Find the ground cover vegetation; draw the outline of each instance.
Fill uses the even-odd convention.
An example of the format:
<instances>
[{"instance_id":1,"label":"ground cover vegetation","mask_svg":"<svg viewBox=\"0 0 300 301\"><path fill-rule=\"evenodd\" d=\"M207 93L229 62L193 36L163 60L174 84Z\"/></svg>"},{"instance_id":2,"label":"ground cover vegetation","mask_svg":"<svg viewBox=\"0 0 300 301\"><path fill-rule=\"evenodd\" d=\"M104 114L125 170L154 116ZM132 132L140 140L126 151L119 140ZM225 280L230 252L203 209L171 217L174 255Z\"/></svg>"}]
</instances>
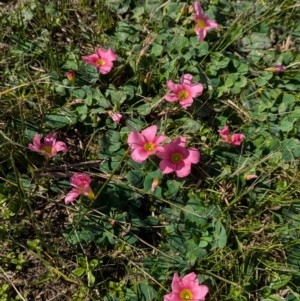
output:
<instances>
[{"instance_id":1,"label":"ground cover vegetation","mask_svg":"<svg viewBox=\"0 0 300 301\"><path fill-rule=\"evenodd\" d=\"M300 118L300 19L300 3L296 0L205 0L198 2L148 0L113 0L109 1L65 0L55 1L24 0L0 2L1 43L0 136L0 300L99 300L112 301L249 300L300 300L300 200L299 196Z\"/></svg>"}]
</instances>

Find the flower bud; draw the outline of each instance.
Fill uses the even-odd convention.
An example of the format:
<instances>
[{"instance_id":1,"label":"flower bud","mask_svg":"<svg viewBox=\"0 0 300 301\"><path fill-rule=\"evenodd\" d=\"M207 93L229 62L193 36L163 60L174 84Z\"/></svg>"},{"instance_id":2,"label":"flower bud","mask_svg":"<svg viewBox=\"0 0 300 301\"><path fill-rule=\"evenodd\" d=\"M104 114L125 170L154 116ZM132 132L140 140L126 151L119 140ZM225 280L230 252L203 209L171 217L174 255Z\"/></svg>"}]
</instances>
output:
<instances>
[{"instance_id":1,"label":"flower bud","mask_svg":"<svg viewBox=\"0 0 300 301\"><path fill-rule=\"evenodd\" d=\"M246 180L250 180L258 178L258 176L254 174L247 174L249 175L244 175L244 179Z\"/></svg>"},{"instance_id":2,"label":"flower bud","mask_svg":"<svg viewBox=\"0 0 300 301\"><path fill-rule=\"evenodd\" d=\"M75 72L72 70L71 70L67 72L66 75L68 79L71 83L75 83Z\"/></svg>"},{"instance_id":3,"label":"flower bud","mask_svg":"<svg viewBox=\"0 0 300 301\"><path fill-rule=\"evenodd\" d=\"M281 73L285 71L286 69L286 67L284 65L280 64L276 64L275 66L268 68L265 69L265 71L269 71L275 73Z\"/></svg>"}]
</instances>

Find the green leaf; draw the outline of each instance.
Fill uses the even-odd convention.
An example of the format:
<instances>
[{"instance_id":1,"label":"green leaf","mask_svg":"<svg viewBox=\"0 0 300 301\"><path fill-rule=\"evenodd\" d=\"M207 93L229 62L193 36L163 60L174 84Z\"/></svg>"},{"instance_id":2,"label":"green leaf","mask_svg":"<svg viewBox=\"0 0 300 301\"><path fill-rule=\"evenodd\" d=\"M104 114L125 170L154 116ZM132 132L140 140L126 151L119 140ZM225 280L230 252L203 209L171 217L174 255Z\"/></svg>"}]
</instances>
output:
<instances>
[{"instance_id":1,"label":"green leaf","mask_svg":"<svg viewBox=\"0 0 300 301\"><path fill-rule=\"evenodd\" d=\"M230 78L228 77L225 82L225 87L227 88L232 87L234 83L232 78Z\"/></svg>"},{"instance_id":2,"label":"green leaf","mask_svg":"<svg viewBox=\"0 0 300 301\"><path fill-rule=\"evenodd\" d=\"M144 178L144 176L140 171L136 170L132 170L134 171L129 171L127 175L127 178L130 183L134 186L137 187L141 185L142 185Z\"/></svg>"},{"instance_id":3,"label":"green leaf","mask_svg":"<svg viewBox=\"0 0 300 301\"><path fill-rule=\"evenodd\" d=\"M107 109L107 108L111 108L111 106L110 102L106 99L102 97L97 99L97 104L101 107Z\"/></svg>"},{"instance_id":4,"label":"green leaf","mask_svg":"<svg viewBox=\"0 0 300 301\"><path fill-rule=\"evenodd\" d=\"M188 47L189 45L189 39L183 36L177 36L173 38L170 44L171 50L175 50L177 52L181 52L181 51L184 47Z\"/></svg>"},{"instance_id":5,"label":"green leaf","mask_svg":"<svg viewBox=\"0 0 300 301\"><path fill-rule=\"evenodd\" d=\"M143 301L150 301L156 298L157 294L155 290L150 286L144 283L139 283L137 289L138 300Z\"/></svg>"},{"instance_id":6,"label":"green leaf","mask_svg":"<svg viewBox=\"0 0 300 301\"><path fill-rule=\"evenodd\" d=\"M78 111L79 119L80 121L84 121L86 119L88 111L88 107L84 104L85 105L77 105L76 108L77 113Z\"/></svg>"},{"instance_id":7,"label":"green leaf","mask_svg":"<svg viewBox=\"0 0 300 301\"><path fill-rule=\"evenodd\" d=\"M187 256L190 261L194 263L199 258L205 258L207 254L207 251L204 249L200 247L191 239L187 241L187 252L188 250Z\"/></svg>"},{"instance_id":8,"label":"green leaf","mask_svg":"<svg viewBox=\"0 0 300 301\"><path fill-rule=\"evenodd\" d=\"M140 131L142 130L144 126L144 122L139 119L132 118L127 120L126 119L126 124L128 127L130 131Z\"/></svg>"},{"instance_id":9,"label":"green leaf","mask_svg":"<svg viewBox=\"0 0 300 301\"><path fill-rule=\"evenodd\" d=\"M120 133L117 131L112 130L108 130L106 133L106 135L110 141L112 143L121 141L120 140Z\"/></svg>"},{"instance_id":10,"label":"green leaf","mask_svg":"<svg viewBox=\"0 0 300 301\"><path fill-rule=\"evenodd\" d=\"M160 57L163 51L163 46L157 43L154 43L154 44L151 49L151 54L152 52L155 56Z\"/></svg>"},{"instance_id":11,"label":"green leaf","mask_svg":"<svg viewBox=\"0 0 300 301\"><path fill-rule=\"evenodd\" d=\"M268 82L265 78L261 77L258 77L256 80L256 84L258 87L262 87L266 85Z\"/></svg>"},{"instance_id":12,"label":"green leaf","mask_svg":"<svg viewBox=\"0 0 300 301\"><path fill-rule=\"evenodd\" d=\"M161 169L157 169L157 170L146 173L153 179L162 179L163 177L163 175L161 171L159 170Z\"/></svg>"},{"instance_id":13,"label":"green leaf","mask_svg":"<svg viewBox=\"0 0 300 301\"><path fill-rule=\"evenodd\" d=\"M92 286L95 282L95 277L92 272L93 271L88 270L90 271L87 271L87 276L89 285Z\"/></svg>"},{"instance_id":14,"label":"green leaf","mask_svg":"<svg viewBox=\"0 0 300 301\"><path fill-rule=\"evenodd\" d=\"M246 86L247 84L247 78L244 76L240 76L239 79L239 81L237 81L233 84L236 86L240 88L242 88Z\"/></svg>"},{"instance_id":15,"label":"green leaf","mask_svg":"<svg viewBox=\"0 0 300 301\"><path fill-rule=\"evenodd\" d=\"M293 129L294 119L292 119L288 116L284 117L281 121L279 126L280 130L284 132L288 132L292 130Z\"/></svg>"},{"instance_id":16,"label":"green leaf","mask_svg":"<svg viewBox=\"0 0 300 301\"><path fill-rule=\"evenodd\" d=\"M237 70L240 74L247 73L248 73L249 68L248 64L244 63L240 63L240 64L237 69Z\"/></svg>"},{"instance_id":17,"label":"green leaf","mask_svg":"<svg viewBox=\"0 0 300 301\"><path fill-rule=\"evenodd\" d=\"M283 113L292 111L293 108L295 103L295 99L294 95L290 94L284 94L282 99L282 103L280 104L278 108L278 112L281 114Z\"/></svg>"},{"instance_id":18,"label":"green leaf","mask_svg":"<svg viewBox=\"0 0 300 301\"><path fill-rule=\"evenodd\" d=\"M285 139L283 143L282 150L282 156L285 161L289 162L293 160L295 158L299 158L300 154L300 150L299 152L300 146L300 141L297 139L294 138L290 139Z\"/></svg>"},{"instance_id":19,"label":"green leaf","mask_svg":"<svg viewBox=\"0 0 300 301\"><path fill-rule=\"evenodd\" d=\"M65 126L69 126L74 124L77 122L77 118L69 111L65 110L62 110L56 114L49 114L45 116L45 123L50 127L54 129L59 129Z\"/></svg>"},{"instance_id":20,"label":"green leaf","mask_svg":"<svg viewBox=\"0 0 300 301\"><path fill-rule=\"evenodd\" d=\"M151 106L147 104L143 104L136 108L138 113L141 115L149 115L151 112Z\"/></svg>"},{"instance_id":21,"label":"green leaf","mask_svg":"<svg viewBox=\"0 0 300 301\"><path fill-rule=\"evenodd\" d=\"M200 57L206 55L209 51L209 45L208 43L204 41L200 43L197 40L197 44L195 48L196 48L197 52L197 56Z\"/></svg>"},{"instance_id":22,"label":"green leaf","mask_svg":"<svg viewBox=\"0 0 300 301\"><path fill-rule=\"evenodd\" d=\"M214 236L218 247L221 248L225 247L227 242L227 238L226 231L222 224L217 219L214 223Z\"/></svg>"},{"instance_id":23,"label":"green leaf","mask_svg":"<svg viewBox=\"0 0 300 301\"><path fill-rule=\"evenodd\" d=\"M240 93L241 92L241 88L236 85L236 83L233 85L235 86L230 89L231 93L235 95Z\"/></svg>"},{"instance_id":24,"label":"green leaf","mask_svg":"<svg viewBox=\"0 0 300 301\"><path fill-rule=\"evenodd\" d=\"M86 94L85 90L80 88L78 89L73 89L72 94L75 98L80 99L81 99L85 98Z\"/></svg>"},{"instance_id":25,"label":"green leaf","mask_svg":"<svg viewBox=\"0 0 300 301\"><path fill-rule=\"evenodd\" d=\"M22 124L23 124L21 119L17 118L15 118L13 119L13 123L14 125L16 130L21 133L21 131L25 130L25 132L21 134L26 136L24 137L28 140L32 140L37 133L39 133L39 128L37 124L28 120L24 120L24 129Z\"/></svg>"},{"instance_id":26,"label":"green leaf","mask_svg":"<svg viewBox=\"0 0 300 301\"><path fill-rule=\"evenodd\" d=\"M73 270L72 269L72 274L77 277L79 277L83 275L86 271L86 269L81 267L80 267L78 268L77 268Z\"/></svg>"},{"instance_id":27,"label":"green leaf","mask_svg":"<svg viewBox=\"0 0 300 301\"><path fill-rule=\"evenodd\" d=\"M242 38L241 43L242 46L241 49L243 51L259 50L263 50L268 49L271 47L271 41L267 34L263 33L252 33L249 38L247 37Z\"/></svg>"},{"instance_id":28,"label":"green leaf","mask_svg":"<svg viewBox=\"0 0 300 301\"><path fill-rule=\"evenodd\" d=\"M173 180L168 180L167 183L168 190L165 193L165 197L170 197L176 195L179 190L179 185L177 181Z\"/></svg>"},{"instance_id":29,"label":"green leaf","mask_svg":"<svg viewBox=\"0 0 300 301\"><path fill-rule=\"evenodd\" d=\"M186 119L184 123L183 122L183 127L186 133L194 133L198 132L201 126L198 122L191 119Z\"/></svg>"},{"instance_id":30,"label":"green leaf","mask_svg":"<svg viewBox=\"0 0 300 301\"><path fill-rule=\"evenodd\" d=\"M284 275L284 274L280 276L274 280L272 282L270 285L271 288L275 290L278 290L283 287L286 286L287 283L291 280L292 276L290 275Z\"/></svg>"},{"instance_id":31,"label":"green leaf","mask_svg":"<svg viewBox=\"0 0 300 301\"><path fill-rule=\"evenodd\" d=\"M121 146L121 142L115 142L109 146L108 151L113 152L115 152L119 150Z\"/></svg>"}]
</instances>

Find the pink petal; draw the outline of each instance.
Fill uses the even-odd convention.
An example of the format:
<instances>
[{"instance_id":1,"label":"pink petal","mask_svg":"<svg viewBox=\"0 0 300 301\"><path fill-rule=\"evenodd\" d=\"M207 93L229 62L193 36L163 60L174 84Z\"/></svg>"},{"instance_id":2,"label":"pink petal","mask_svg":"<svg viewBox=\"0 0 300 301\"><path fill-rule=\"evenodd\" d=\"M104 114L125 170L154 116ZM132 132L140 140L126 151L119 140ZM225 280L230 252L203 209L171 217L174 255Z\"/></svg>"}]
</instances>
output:
<instances>
[{"instance_id":1,"label":"pink petal","mask_svg":"<svg viewBox=\"0 0 300 301\"><path fill-rule=\"evenodd\" d=\"M151 142L153 142L154 139L157 131L157 126L155 125L153 125L147 128L142 131L141 132L141 133L144 137L146 141Z\"/></svg>"},{"instance_id":2,"label":"pink petal","mask_svg":"<svg viewBox=\"0 0 300 301\"><path fill-rule=\"evenodd\" d=\"M188 153L189 153L187 158L186 159L187 161L191 163L196 164L200 161L200 154L199 150L195 149L197 148L192 147L190 148L188 148Z\"/></svg>"},{"instance_id":3,"label":"pink petal","mask_svg":"<svg viewBox=\"0 0 300 301\"><path fill-rule=\"evenodd\" d=\"M89 183L85 183L82 188L82 192L84 195L88 195L91 188L90 187Z\"/></svg>"},{"instance_id":4,"label":"pink petal","mask_svg":"<svg viewBox=\"0 0 300 301\"><path fill-rule=\"evenodd\" d=\"M167 88L172 91L176 91L178 87L179 86L172 81L170 79L166 84Z\"/></svg>"},{"instance_id":5,"label":"pink petal","mask_svg":"<svg viewBox=\"0 0 300 301\"><path fill-rule=\"evenodd\" d=\"M227 125L222 129L217 131L219 132L221 136L226 136L230 135L230 131L228 126Z\"/></svg>"},{"instance_id":6,"label":"pink petal","mask_svg":"<svg viewBox=\"0 0 300 301\"><path fill-rule=\"evenodd\" d=\"M93 63L99 59L99 56L96 54L91 54L93 55L85 56L81 56L81 59L87 63Z\"/></svg>"},{"instance_id":7,"label":"pink petal","mask_svg":"<svg viewBox=\"0 0 300 301\"><path fill-rule=\"evenodd\" d=\"M105 59L107 58L107 51L103 49L99 48L96 48L95 53L97 54L98 58Z\"/></svg>"},{"instance_id":8,"label":"pink petal","mask_svg":"<svg viewBox=\"0 0 300 301\"><path fill-rule=\"evenodd\" d=\"M181 301L177 294L171 293L163 296L164 300L165 301Z\"/></svg>"},{"instance_id":9,"label":"pink petal","mask_svg":"<svg viewBox=\"0 0 300 301\"><path fill-rule=\"evenodd\" d=\"M205 38L207 34L207 33L206 29L203 29L198 36L198 41L203 41Z\"/></svg>"},{"instance_id":10,"label":"pink petal","mask_svg":"<svg viewBox=\"0 0 300 301\"><path fill-rule=\"evenodd\" d=\"M145 161L146 161L146 160L151 153L150 153L146 151L145 151L143 147L138 147L136 148L132 151L131 156L133 160L139 163L141 163Z\"/></svg>"},{"instance_id":11,"label":"pink petal","mask_svg":"<svg viewBox=\"0 0 300 301\"><path fill-rule=\"evenodd\" d=\"M37 146L33 144L29 144L28 147L30 150L37 152L41 152L40 147Z\"/></svg>"},{"instance_id":12,"label":"pink petal","mask_svg":"<svg viewBox=\"0 0 300 301\"><path fill-rule=\"evenodd\" d=\"M197 276L194 272L192 272L188 274L182 278L182 283L183 281L184 285L188 287L197 286L199 285L199 282Z\"/></svg>"},{"instance_id":13,"label":"pink petal","mask_svg":"<svg viewBox=\"0 0 300 301\"><path fill-rule=\"evenodd\" d=\"M106 57L109 61L114 61L118 59L118 57L113 51L110 47L107 52Z\"/></svg>"},{"instance_id":14,"label":"pink petal","mask_svg":"<svg viewBox=\"0 0 300 301\"><path fill-rule=\"evenodd\" d=\"M40 134L36 134L34 137L33 142L33 144L29 144L28 147L30 149L33 151L38 151L39 153L41 149Z\"/></svg>"},{"instance_id":15,"label":"pink petal","mask_svg":"<svg viewBox=\"0 0 300 301\"><path fill-rule=\"evenodd\" d=\"M116 113L111 113L111 115L110 115L112 119L114 122L119 123L122 117L122 114Z\"/></svg>"},{"instance_id":16,"label":"pink petal","mask_svg":"<svg viewBox=\"0 0 300 301\"><path fill-rule=\"evenodd\" d=\"M245 136L242 134L233 134L231 138L231 143L235 145L240 145L242 142Z\"/></svg>"},{"instance_id":17,"label":"pink petal","mask_svg":"<svg viewBox=\"0 0 300 301\"><path fill-rule=\"evenodd\" d=\"M143 147L144 143L146 142L144 136L138 132L136 131L134 132L132 132L129 134L127 142L129 146L133 149L137 148L138 147Z\"/></svg>"},{"instance_id":18,"label":"pink petal","mask_svg":"<svg viewBox=\"0 0 300 301\"><path fill-rule=\"evenodd\" d=\"M190 95L189 97L185 99L180 101L179 104L180 104L182 108L186 109L193 104L193 99Z\"/></svg>"},{"instance_id":19,"label":"pink petal","mask_svg":"<svg viewBox=\"0 0 300 301\"><path fill-rule=\"evenodd\" d=\"M159 135L155 137L153 141L153 142L155 145L156 146L160 144L162 142L168 138L167 136L163 135Z\"/></svg>"},{"instance_id":20,"label":"pink petal","mask_svg":"<svg viewBox=\"0 0 300 301\"><path fill-rule=\"evenodd\" d=\"M176 171L175 172L178 177L185 177L190 174L191 170L191 163L187 161L183 160L185 161L180 162L176 167Z\"/></svg>"},{"instance_id":21,"label":"pink petal","mask_svg":"<svg viewBox=\"0 0 300 301\"><path fill-rule=\"evenodd\" d=\"M164 96L165 100L170 101L168 102L173 102L178 100L178 95L174 93L170 93L170 94Z\"/></svg>"},{"instance_id":22,"label":"pink petal","mask_svg":"<svg viewBox=\"0 0 300 301\"><path fill-rule=\"evenodd\" d=\"M66 153L67 151L67 147L65 143L60 141L59 141L57 142L56 142L55 146L54 146L56 150L56 152L62 151L62 152Z\"/></svg>"},{"instance_id":23,"label":"pink petal","mask_svg":"<svg viewBox=\"0 0 300 301\"><path fill-rule=\"evenodd\" d=\"M186 142L186 138L181 136L179 138L172 140L171 144L172 143L182 147L185 147Z\"/></svg>"},{"instance_id":24,"label":"pink petal","mask_svg":"<svg viewBox=\"0 0 300 301\"><path fill-rule=\"evenodd\" d=\"M181 288L181 279L177 273L174 273L174 274L171 287L172 287L172 291L175 292L180 292Z\"/></svg>"},{"instance_id":25,"label":"pink petal","mask_svg":"<svg viewBox=\"0 0 300 301\"><path fill-rule=\"evenodd\" d=\"M169 160L165 159L164 159L160 162L159 167L160 169L163 174L167 174L175 171L176 169L176 164L175 164Z\"/></svg>"},{"instance_id":26,"label":"pink petal","mask_svg":"<svg viewBox=\"0 0 300 301\"><path fill-rule=\"evenodd\" d=\"M75 201L76 198L80 195L80 191L78 189L74 188L66 195L65 200L65 204L68 204L74 201Z\"/></svg>"},{"instance_id":27,"label":"pink petal","mask_svg":"<svg viewBox=\"0 0 300 301\"><path fill-rule=\"evenodd\" d=\"M113 66L111 63L107 63L106 65L102 66L97 66L97 67L99 70L101 74L106 74L110 72Z\"/></svg>"},{"instance_id":28,"label":"pink petal","mask_svg":"<svg viewBox=\"0 0 300 301\"><path fill-rule=\"evenodd\" d=\"M156 156L162 159L166 159L169 160L173 152L172 148L170 144L171 143L168 143L163 146L157 147L156 150Z\"/></svg>"},{"instance_id":29,"label":"pink petal","mask_svg":"<svg viewBox=\"0 0 300 301\"><path fill-rule=\"evenodd\" d=\"M189 92L191 96L192 97L194 98L200 96L202 94L203 90L203 85L201 84L194 84L194 85L190 87Z\"/></svg>"},{"instance_id":30,"label":"pink petal","mask_svg":"<svg viewBox=\"0 0 300 301\"><path fill-rule=\"evenodd\" d=\"M181 78L181 84L188 85L192 85L193 76L190 74L184 74Z\"/></svg>"},{"instance_id":31,"label":"pink petal","mask_svg":"<svg viewBox=\"0 0 300 301\"><path fill-rule=\"evenodd\" d=\"M231 135L225 136L227 135L221 135L221 138L223 142L229 143L230 142L230 138L229 140L230 136Z\"/></svg>"},{"instance_id":32,"label":"pink petal","mask_svg":"<svg viewBox=\"0 0 300 301\"><path fill-rule=\"evenodd\" d=\"M55 145L57 137L57 134L55 133L51 133L53 134L48 134L44 139L44 144L47 145L51 146Z\"/></svg>"},{"instance_id":33,"label":"pink petal","mask_svg":"<svg viewBox=\"0 0 300 301\"><path fill-rule=\"evenodd\" d=\"M91 181L91 180L90 176L84 173L79 173L75 174L71 177L70 182L71 186L76 187L82 189L83 189L85 185L89 185Z\"/></svg>"},{"instance_id":34,"label":"pink petal","mask_svg":"<svg viewBox=\"0 0 300 301\"><path fill-rule=\"evenodd\" d=\"M199 2L194 2L194 8L197 15L202 15L203 14L203 10Z\"/></svg>"},{"instance_id":35,"label":"pink petal","mask_svg":"<svg viewBox=\"0 0 300 301\"><path fill-rule=\"evenodd\" d=\"M37 146L40 146L41 144L41 143L40 139L41 141L40 134L36 134L33 140L33 144Z\"/></svg>"},{"instance_id":36,"label":"pink petal","mask_svg":"<svg viewBox=\"0 0 300 301\"><path fill-rule=\"evenodd\" d=\"M205 300L205 296L207 295L208 291L209 291L207 286L203 285L199 285L199 286L194 288L193 291L193 298L196 300Z\"/></svg>"},{"instance_id":37,"label":"pink petal","mask_svg":"<svg viewBox=\"0 0 300 301\"><path fill-rule=\"evenodd\" d=\"M207 20L207 29L206 27L207 31L209 29L219 29L217 22L212 20Z\"/></svg>"}]
</instances>

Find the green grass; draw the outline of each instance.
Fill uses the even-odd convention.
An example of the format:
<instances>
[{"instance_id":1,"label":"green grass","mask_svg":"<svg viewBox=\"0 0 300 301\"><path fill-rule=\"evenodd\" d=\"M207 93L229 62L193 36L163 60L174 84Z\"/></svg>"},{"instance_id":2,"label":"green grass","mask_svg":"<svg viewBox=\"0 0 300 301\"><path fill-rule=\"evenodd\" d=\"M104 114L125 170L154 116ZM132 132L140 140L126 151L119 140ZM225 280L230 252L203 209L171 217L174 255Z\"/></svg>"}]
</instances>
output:
<instances>
[{"instance_id":1,"label":"green grass","mask_svg":"<svg viewBox=\"0 0 300 301\"><path fill-rule=\"evenodd\" d=\"M195 37L192 2L166 1L36 1L18 2L0 6L1 41L0 80L0 242L0 301L28 300L163 300L163 295L171 292L171 280L176 271L181 277L193 271L209 289L208 300L298 300L300 292L299 280L300 272L300 201L299 192L300 74L298 69L300 44L299 4L296 0L274 1L242 1L218 0L201 2L206 13L220 24L220 31L209 31L204 42L199 43ZM201 153L201 162L193 166L191 175L182 179L160 173L156 157L140 165L131 159L127 141L129 132L142 129L157 123L161 132L172 138L183 136L187 138L187 145L196 147ZM192 73L195 82L202 82L204 92L187 111L162 99L167 91L166 82L171 79L176 83L184 73ZM36 133L46 134L55 132L68 146L68 153L46 161L43 156L29 150L28 146ZM94 203L83 197L74 204L64 205L64 198L70 189L69 178L78 171L88 173L92 179L92 188L97 196ZM94 67L84 65L80 56L92 54L96 47L111 48L120 56L109 75L99 75ZM231 147L221 142L217 130L228 124L232 132L243 133L246 138L240 147ZM282 75L265 71L279 62L288 67ZM121 124L113 123L107 114L109 110L123 113ZM76 81L73 86L66 78L67 70L76 70ZM151 185L154 178L161 178L155 194L151 192ZM248 174L258 174L258 179L247 181L243 177ZM74 103L75 99L83 99L82 103Z\"/></svg>"}]
</instances>

